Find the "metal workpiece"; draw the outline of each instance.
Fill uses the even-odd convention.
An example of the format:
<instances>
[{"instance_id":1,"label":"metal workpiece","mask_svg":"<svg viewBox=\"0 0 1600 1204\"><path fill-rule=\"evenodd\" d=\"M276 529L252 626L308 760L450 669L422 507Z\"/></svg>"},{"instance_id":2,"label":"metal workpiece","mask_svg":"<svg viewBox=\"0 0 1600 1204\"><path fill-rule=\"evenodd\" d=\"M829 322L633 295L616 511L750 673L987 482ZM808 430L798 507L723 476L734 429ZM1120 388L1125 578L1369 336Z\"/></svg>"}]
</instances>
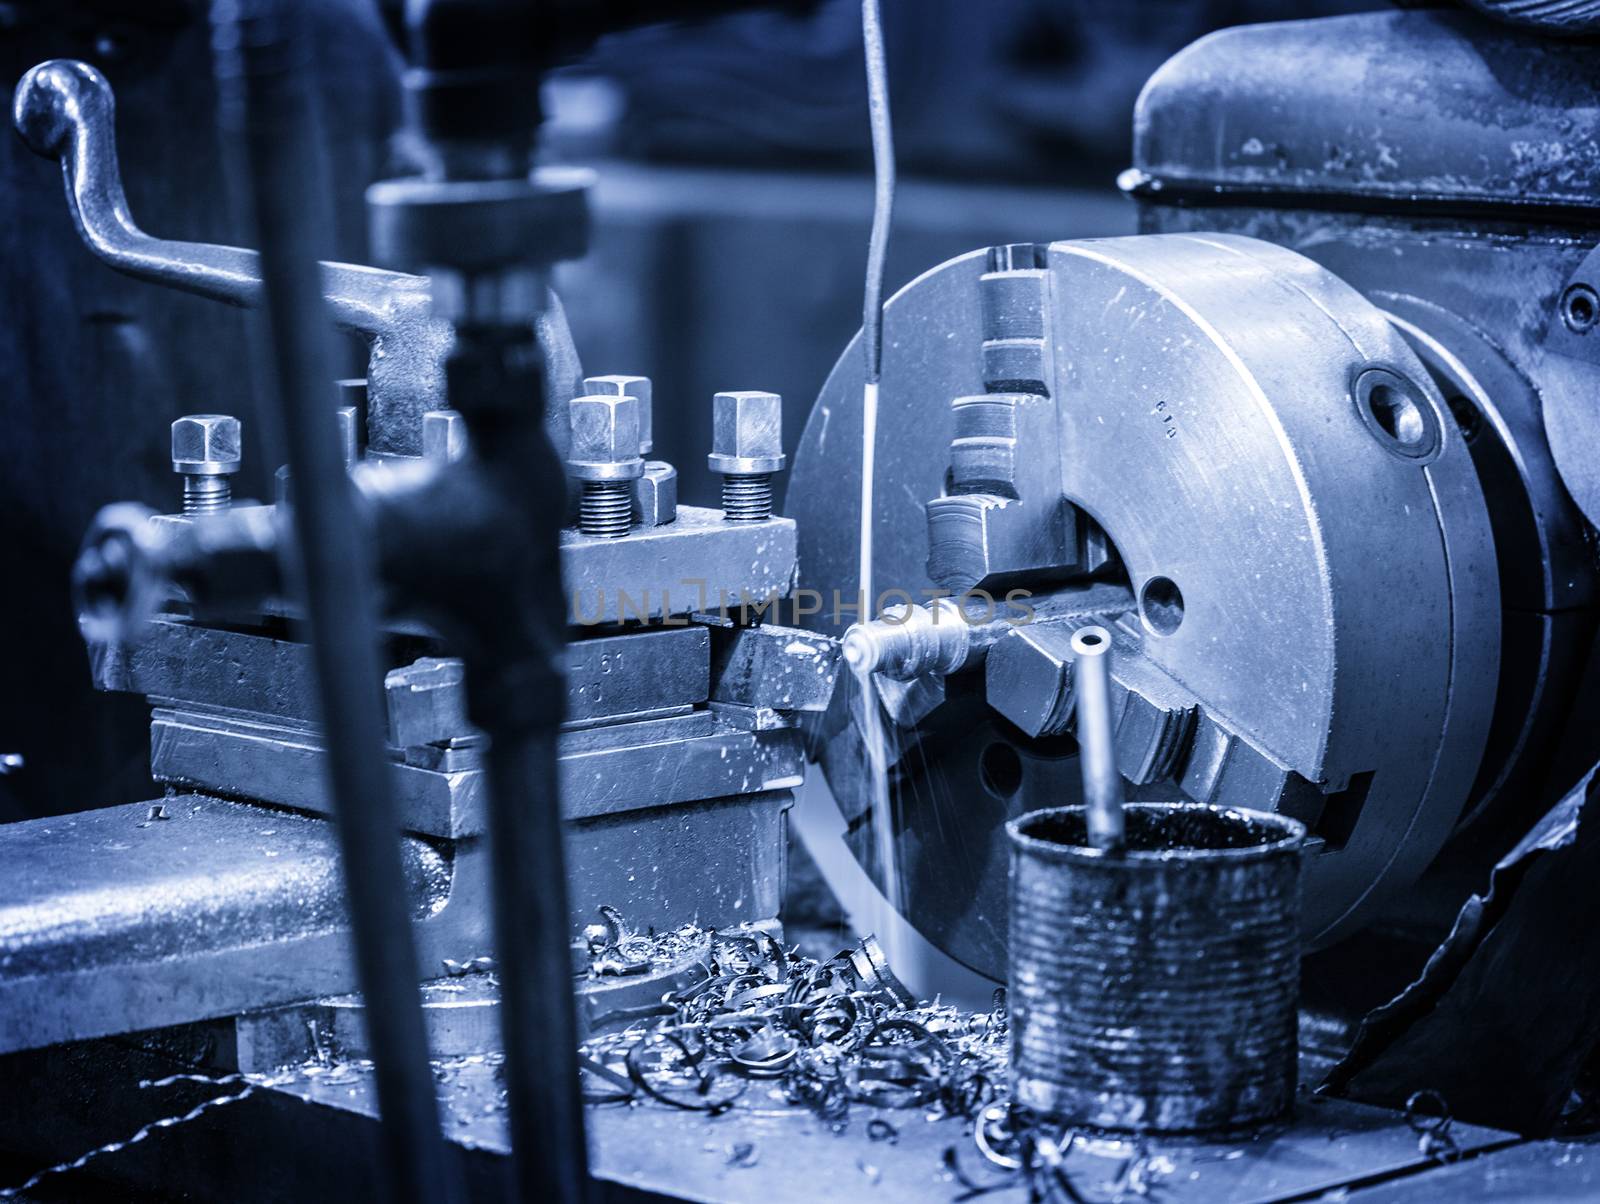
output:
<instances>
[{"instance_id":1,"label":"metal workpiece","mask_svg":"<svg viewBox=\"0 0 1600 1204\"><path fill-rule=\"evenodd\" d=\"M1084 785L1084 815L1089 846L1116 855L1125 845L1124 785L1116 763L1109 665L1112 638L1106 628L1091 625L1074 630L1070 645L1075 658L1074 687L1077 717L1076 727Z\"/></svg>"},{"instance_id":2,"label":"metal workpiece","mask_svg":"<svg viewBox=\"0 0 1600 1204\"><path fill-rule=\"evenodd\" d=\"M586 376L582 383L584 395L604 395L631 396L637 400L639 409L639 454L646 457L653 451L653 389L650 377L624 375Z\"/></svg>"},{"instance_id":3,"label":"metal workpiece","mask_svg":"<svg viewBox=\"0 0 1600 1204\"><path fill-rule=\"evenodd\" d=\"M584 535L599 538L618 538L628 533L634 511L634 482L644 475L644 462L640 454L640 403L633 397L614 393L575 397L568 405L571 433L567 464L568 473L581 484L578 528Z\"/></svg>"},{"instance_id":4,"label":"metal workpiece","mask_svg":"<svg viewBox=\"0 0 1600 1204\"><path fill-rule=\"evenodd\" d=\"M1012 590L999 598L985 592L939 596L924 604L896 604L885 608L881 617L852 624L842 638L845 658L855 672L869 672L904 683L974 668L984 663L992 650L1014 632L1081 623L1125 612L1130 604L1127 588L1113 582L1090 581L1038 593L1025 589Z\"/></svg>"},{"instance_id":5,"label":"metal workpiece","mask_svg":"<svg viewBox=\"0 0 1600 1204\"><path fill-rule=\"evenodd\" d=\"M1387 315L1330 272L1295 252L1242 236L1199 234L1053 243L1038 253L1053 294L1075 300L1048 308L1047 337L1055 348L1120 348L1056 362L1049 392L988 400L984 370L986 253L963 256L916 279L887 304L873 572L880 589L932 590L958 573L1034 588L1066 569L1036 541L1008 541L1005 513L1029 502L993 491L1007 471L1092 518L1110 556L1095 574L1128 590L1137 614L1113 636L1134 646L1156 705L1123 710L1143 731L1143 751L1126 759L1129 770L1230 803L1307 814L1328 828L1308 868L1306 936L1323 941L1350 930L1383 892L1411 880L1438 850L1467 805L1486 745L1500 660L1501 613L1493 536L1475 464L1430 374ZM843 354L802 436L788 496L801 533L802 586L854 596L860 449L838 433L860 428L861 368L856 348ZM984 816L1045 801L1056 772L1035 756L1070 704L1059 671L1030 700L1037 739L974 721L965 692L949 698L917 725L939 747L939 774L982 792ZM893 787L903 800L903 855L927 862L928 881L970 852L994 823L951 826L947 808L919 801L942 789L909 757ZM1356 382L1373 367L1396 373L1440 433L1432 460L1399 456L1373 435ZM991 975L1003 971L1004 944L952 926L975 910L912 891L909 918ZM999 453L987 423L1016 422L1053 403L1056 436L1015 439L1013 459ZM946 480L958 439L972 437L986 450L961 460L981 494L949 492ZM836 794L868 789L843 750L822 760ZM1396 609L1374 574L1404 577L1409 604ZM1219 732L1216 759L1188 750L1202 730ZM946 517L960 556L937 556ZM1406 680L1396 689L1392 656L1406 649ZM844 625L830 614L806 622L831 635ZM1235 618L1258 615L1246 640Z\"/></svg>"},{"instance_id":6,"label":"metal workpiece","mask_svg":"<svg viewBox=\"0 0 1600 1204\"><path fill-rule=\"evenodd\" d=\"M951 598L935 598L925 605L899 604L886 608L883 616L853 625L844 635L841 643L843 658L854 673L881 673L895 680L908 681L927 675L944 675L965 667L972 653L974 621L958 601Z\"/></svg>"},{"instance_id":7,"label":"metal workpiece","mask_svg":"<svg viewBox=\"0 0 1600 1204\"><path fill-rule=\"evenodd\" d=\"M771 475L782 470L787 461L782 449L782 401L778 394L755 391L720 392L714 396L712 417L713 447L707 459L710 470L722 478L722 502L725 520L735 522L761 522L771 517L773 506Z\"/></svg>"},{"instance_id":8,"label":"metal workpiece","mask_svg":"<svg viewBox=\"0 0 1600 1204\"><path fill-rule=\"evenodd\" d=\"M231 503L231 476L240 470L242 459L241 425L236 417L220 414L196 414L180 417L171 424L171 456L173 471L183 477L183 513L192 515L213 513L228 508Z\"/></svg>"},{"instance_id":9,"label":"metal workpiece","mask_svg":"<svg viewBox=\"0 0 1600 1204\"><path fill-rule=\"evenodd\" d=\"M1288 817L1192 804L1131 803L1126 807L1127 849L1113 854L1091 844L1084 807L1057 808L1030 814L1011 823L1011 1085L1015 1102L1069 1125L1153 1133L1235 1131L1282 1117L1293 1104L1297 1079L1300 872L1303 826Z\"/></svg>"}]
</instances>

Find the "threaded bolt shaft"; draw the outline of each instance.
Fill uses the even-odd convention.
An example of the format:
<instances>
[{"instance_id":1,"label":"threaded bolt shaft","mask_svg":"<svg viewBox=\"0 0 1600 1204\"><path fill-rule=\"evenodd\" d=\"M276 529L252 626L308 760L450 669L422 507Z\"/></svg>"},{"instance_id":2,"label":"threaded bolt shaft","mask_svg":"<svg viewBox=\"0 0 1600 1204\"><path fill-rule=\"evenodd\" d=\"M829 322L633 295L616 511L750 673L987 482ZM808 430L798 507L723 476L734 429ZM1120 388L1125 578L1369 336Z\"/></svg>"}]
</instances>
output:
<instances>
[{"instance_id":1,"label":"threaded bolt shaft","mask_svg":"<svg viewBox=\"0 0 1600 1204\"><path fill-rule=\"evenodd\" d=\"M632 520L633 511L632 482L628 480L583 481L579 510L579 530L583 535L600 538L619 538L628 534Z\"/></svg>"},{"instance_id":2,"label":"threaded bolt shaft","mask_svg":"<svg viewBox=\"0 0 1600 1204\"><path fill-rule=\"evenodd\" d=\"M761 521L772 517L773 507L772 474L768 473L751 474L730 474L723 477L722 488L722 501L725 519L731 521Z\"/></svg>"},{"instance_id":3,"label":"threaded bolt shaft","mask_svg":"<svg viewBox=\"0 0 1600 1204\"><path fill-rule=\"evenodd\" d=\"M183 479L182 513L186 515L203 515L226 511L231 505L231 483L227 476L217 475L187 474Z\"/></svg>"}]
</instances>

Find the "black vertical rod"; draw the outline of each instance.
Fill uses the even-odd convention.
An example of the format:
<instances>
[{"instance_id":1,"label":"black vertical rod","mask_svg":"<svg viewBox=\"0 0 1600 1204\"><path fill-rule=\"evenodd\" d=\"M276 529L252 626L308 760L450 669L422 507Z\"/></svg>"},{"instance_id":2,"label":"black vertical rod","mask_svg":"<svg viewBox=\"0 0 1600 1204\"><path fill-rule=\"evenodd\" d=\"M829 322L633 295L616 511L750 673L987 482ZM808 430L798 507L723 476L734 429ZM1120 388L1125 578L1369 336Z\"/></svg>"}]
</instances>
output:
<instances>
[{"instance_id":1,"label":"black vertical rod","mask_svg":"<svg viewBox=\"0 0 1600 1204\"><path fill-rule=\"evenodd\" d=\"M576 1063L577 1040L570 947L564 937L570 930L554 734L535 729L492 735L487 757L496 947L502 990L501 1025L505 1048L510 1130L516 1188L513 1198L531 1204L580 1204L588 1190L585 1126Z\"/></svg>"},{"instance_id":2,"label":"black vertical rod","mask_svg":"<svg viewBox=\"0 0 1600 1204\"><path fill-rule=\"evenodd\" d=\"M336 801L336 818L369 1038L373 1050L390 1198L429 1204L454 1198L430 1069L399 837L384 746L376 599L368 548L357 528L351 486L341 459L329 317L321 291L318 250L333 228L313 106L302 0L216 0L212 9L215 65L225 138L237 143L242 167L240 198L251 203L260 244L267 351L255 369L280 418L293 484L292 508L298 563L289 567L300 588L312 644L331 797Z\"/></svg>"}]
</instances>

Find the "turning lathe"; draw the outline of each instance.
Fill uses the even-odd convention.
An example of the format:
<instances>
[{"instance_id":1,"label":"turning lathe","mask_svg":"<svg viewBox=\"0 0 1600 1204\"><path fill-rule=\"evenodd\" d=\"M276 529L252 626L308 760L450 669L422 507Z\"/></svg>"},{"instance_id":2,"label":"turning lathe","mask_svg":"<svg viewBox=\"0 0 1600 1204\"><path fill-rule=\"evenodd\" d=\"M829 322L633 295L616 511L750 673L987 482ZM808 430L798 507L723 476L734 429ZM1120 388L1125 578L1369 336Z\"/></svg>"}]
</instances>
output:
<instances>
[{"instance_id":1,"label":"turning lathe","mask_svg":"<svg viewBox=\"0 0 1600 1204\"><path fill-rule=\"evenodd\" d=\"M1109 630L1115 754L1131 800L1186 800L1287 814L1309 829L1301 876L1304 948L1346 947L1397 914L1427 914L1437 936L1493 864L1595 763L1600 275L1595 46L1454 11L1394 11L1228 28L1178 53L1143 88L1122 190L1138 208L1139 234L1076 239L1070 210L1033 240L978 248L918 275L883 307L881 381L871 379L857 336L804 416L757 379L705 398L664 397L638 363L581 363L551 272L588 249L588 174L534 162L537 78L551 62L640 15L558 4L571 35L527 55L514 5L414 3L410 125L426 170L368 191L376 267L310 260L316 225L300 216L296 91L262 14L216 18L224 109L232 113L263 250L168 240L141 227L122 189L110 73L68 58L40 62L16 86L13 123L30 150L61 162L68 212L89 254L134 279L265 312L253 386L283 401L282 431L198 411L171 424L169 513L106 497L74 570L74 596L96 688L146 697L156 798L0 827L0 1054L51 1103L8 1110L6 1152L48 1163L107 1136L55 1115L84 1112L96 1079L160 1083L160 1066L246 1077L257 1112L195 1126L187 1171L129 1163L141 1188L210 1199L243 1191L264 1160L211 1157L250 1131L328 1154L401 1098L407 1017L378 984L424 980L413 1088L433 1055L451 1149L477 1193L514 1149L525 1198L576 1190L587 1124L611 1189L720 1199L844 1192L857 1176L772 1187L749 1154L685 1155L711 1118L654 1119L579 1105L576 1042L678 1006L716 930L768 951L780 935L793 794L817 763L853 854L917 934L989 981L1008 975L1006 821L1081 799L1072 637L1089 625ZM657 445L689 405L708 407L721 506L687 505ZM905 993L870 941L832 969L850 998ZM335 383L319 341L330 324L365 340L366 373ZM899 1199L926 1198L939 1160L909 1135ZM365 1062L359 1101L283 1067ZM348 1170L286 1174L263 1198L352 1189ZM678 932L674 957L627 961L625 934ZM251 461L274 469L272 497L240 497L233 483ZM861 575L863 460L870 461L870 597ZM822 1128L767 1166L825 1162ZM863 457L863 398L876 397L876 438ZM107 1105L114 1118L138 1110L134 1088Z\"/></svg>"}]
</instances>

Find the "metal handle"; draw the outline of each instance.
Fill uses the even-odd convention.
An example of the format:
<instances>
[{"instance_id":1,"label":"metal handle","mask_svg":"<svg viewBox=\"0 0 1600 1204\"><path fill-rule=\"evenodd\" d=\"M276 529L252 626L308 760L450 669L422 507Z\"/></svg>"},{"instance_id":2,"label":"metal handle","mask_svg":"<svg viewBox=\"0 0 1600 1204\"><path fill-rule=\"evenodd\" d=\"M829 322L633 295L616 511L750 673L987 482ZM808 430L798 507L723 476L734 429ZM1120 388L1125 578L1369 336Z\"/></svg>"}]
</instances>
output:
<instances>
[{"instance_id":1,"label":"metal handle","mask_svg":"<svg viewBox=\"0 0 1600 1204\"><path fill-rule=\"evenodd\" d=\"M237 306L257 307L263 297L258 253L244 248L154 238L139 228L130 213L122 185L114 136L115 101L110 84L97 69L78 60L47 60L28 71L16 87L13 124L32 151L61 161L69 209L83 242L103 262L124 274ZM432 318L430 278L358 265L324 262L320 264L322 292L333 320L341 327L369 338L367 442L375 452L421 455L423 415L446 408L442 363L454 340L450 325ZM553 292L536 328L545 364L546 396L562 402L573 396L582 371L561 304ZM558 453L564 456L568 438L564 407L551 405L547 430Z\"/></svg>"},{"instance_id":2,"label":"metal handle","mask_svg":"<svg viewBox=\"0 0 1600 1204\"><path fill-rule=\"evenodd\" d=\"M155 238L140 229L131 215L122 186L114 134L115 101L109 83L97 69L79 60L50 60L29 70L15 89L13 124L33 152L62 162L68 205L77 229L89 249L106 264L127 275L238 306L253 307L261 302L261 279L257 252L242 248ZM429 296L428 278L355 265L323 262L322 289L337 324L373 338L388 334L427 310Z\"/></svg>"}]
</instances>

